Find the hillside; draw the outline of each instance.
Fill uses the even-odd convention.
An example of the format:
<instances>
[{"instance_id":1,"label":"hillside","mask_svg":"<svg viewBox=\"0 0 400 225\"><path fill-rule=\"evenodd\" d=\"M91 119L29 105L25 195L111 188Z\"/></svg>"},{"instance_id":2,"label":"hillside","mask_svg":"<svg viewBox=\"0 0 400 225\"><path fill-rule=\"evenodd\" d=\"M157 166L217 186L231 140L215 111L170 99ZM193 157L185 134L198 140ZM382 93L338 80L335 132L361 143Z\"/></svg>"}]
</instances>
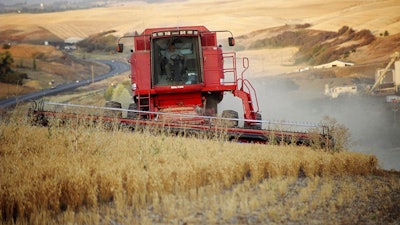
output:
<instances>
[{"instance_id":1,"label":"hillside","mask_svg":"<svg viewBox=\"0 0 400 225\"><path fill-rule=\"evenodd\" d=\"M399 50L400 33L388 34L390 33L374 35L372 31L367 29L360 30L356 30L345 25L336 31L332 31L316 30L311 28L311 24L285 24L287 25L258 30L236 37L240 44L239 49L260 49L265 48L270 49L290 47L299 47L298 53L294 57L299 63L304 61L308 64L315 65L324 63L338 59L342 59L352 61L358 64L372 63L386 61L390 53Z\"/></svg>"},{"instance_id":2,"label":"hillside","mask_svg":"<svg viewBox=\"0 0 400 225\"><path fill-rule=\"evenodd\" d=\"M250 49L269 48L280 48L294 46L299 47L299 51L295 56L295 63L300 63L304 62L311 65L316 65L325 63L339 59L347 59L352 52L356 52L357 48L369 45L371 43L375 40L375 36L368 30L355 31L347 26L344 26L337 32L322 31L307 29L308 24L302 25L298 25L292 26L294 29L289 29L275 36L269 38L265 38L252 42L249 47ZM286 25L287 28L290 25Z\"/></svg>"},{"instance_id":3,"label":"hillside","mask_svg":"<svg viewBox=\"0 0 400 225\"><path fill-rule=\"evenodd\" d=\"M32 14L0 14L1 25L0 30L6 30L12 27L18 30L22 27L34 29L35 27L40 26L63 39L74 36L83 38L102 31L116 29L120 35L135 30L142 31L145 27L177 26L201 24L215 30L227 29L232 31L236 36L245 34L255 30L287 24L299 24L308 23L312 24L312 29L320 30L335 31L346 25L356 30L369 29L375 34L383 33L386 29L390 34L400 33L400 22L398 15L400 8L397 0L370 1L358 0L353 1L333 0L322 1L317 0L283 1L260 1L256 3L252 0L226 2L221 0L209 0L203 1L190 0L186 1L167 1L160 3L147 3L142 1L117 3L111 7L69 11L54 13ZM174 9L173 11L164 9Z\"/></svg>"},{"instance_id":4,"label":"hillside","mask_svg":"<svg viewBox=\"0 0 400 225\"><path fill-rule=\"evenodd\" d=\"M23 85L15 85L0 83L0 99L16 96L26 93L49 88L62 84L90 78L92 74L92 68L95 75L103 74L109 70L107 66L91 61L75 57L60 50L56 47L49 45L16 44L7 49L0 49L0 54L7 51L10 52L14 60L13 69L28 74L28 79L24 80Z\"/></svg>"},{"instance_id":5,"label":"hillside","mask_svg":"<svg viewBox=\"0 0 400 225\"><path fill-rule=\"evenodd\" d=\"M86 38L92 35L110 30L116 30L116 35L122 35L126 33L139 32L148 27L195 25L202 24L213 30L231 30L235 36L250 35L252 39L263 39L279 34L285 25L298 24L309 24L308 30L328 32L338 32L344 25L356 31L369 30L376 38L387 31L390 36L400 33L400 20L397 12L400 11L400 6L396 0L373 1L358 0L349 2L342 0L338 1L328 0L321 3L317 0L283 1L260 1L256 4L251 0L229 2L210 0L204 1L188 0L186 1L163 1L159 2L153 1L113 1L109 7L67 11L55 13L25 14L9 13L0 15L0 41L5 42L25 42L37 44L44 41L55 42L62 42L66 39L72 37ZM246 43L237 43L241 45L248 45L254 41L246 38ZM375 58L373 52L368 52L368 56ZM164 10L171 7L174 11ZM180 12L177 16L175 12Z\"/></svg>"},{"instance_id":6,"label":"hillside","mask_svg":"<svg viewBox=\"0 0 400 225\"><path fill-rule=\"evenodd\" d=\"M237 37L237 44L236 49L246 53L250 52L250 60L254 57L256 63L259 63L260 58L251 54L254 51L267 55L271 52L279 51L281 59L286 54L291 55L284 60L281 60L280 65L282 69L281 73L293 72L299 68L327 63L336 60L346 61L355 63L354 69L340 69L333 71L337 77L353 76L364 77L370 78L372 83L377 68L385 67L389 60L390 55L396 51L400 51L400 33L384 35L384 34L375 35L369 30L355 30L349 26L344 26L336 31L330 31L316 30L312 29L310 24L288 24L283 26L273 27L254 31ZM262 58L263 63L269 64L267 58ZM284 50L292 49L287 53ZM275 74L279 74L278 70Z\"/></svg>"}]
</instances>

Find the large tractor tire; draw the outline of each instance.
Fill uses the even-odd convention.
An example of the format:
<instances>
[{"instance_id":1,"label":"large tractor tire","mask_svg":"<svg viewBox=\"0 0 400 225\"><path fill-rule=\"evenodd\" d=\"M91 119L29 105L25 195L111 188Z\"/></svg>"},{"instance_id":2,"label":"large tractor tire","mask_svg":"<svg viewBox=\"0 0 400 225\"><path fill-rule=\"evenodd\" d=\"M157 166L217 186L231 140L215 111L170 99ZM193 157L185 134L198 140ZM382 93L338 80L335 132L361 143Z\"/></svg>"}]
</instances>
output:
<instances>
[{"instance_id":1,"label":"large tractor tire","mask_svg":"<svg viewBox=\"0 0 400 225\"><path fill-rule=\"evenodd\" d=\"M104 114L107 117L118 118L122 118L122 111L116 110L106 110ZM114 101L108 101L105 103L105 107L108 108L116 108L120 109L122 108L121 103Z\"/></svg>"},{"instance_id":2,"label":"large tractor tire","mask_svg":"<svg viewBox=\"0 0 400 225\"><path fill-rule=\"evenodd\" d=\"M252 122L250 123L245 123L245 128L253 129L257 129L258 130L262 129L262 124L261 122L257 123L259 122ZM255 120L263 121L262 120L262 115L260 113L256 113L256 117Z\"/></svg>"},{"instance_id":3,"label":"large tractor tire","mask_svg":"<svg viewBox=\"0 0 400 225\"><path fill-rule=\"evenodd\" d=\"M217 109L217 105L221 102L223 98L223 94L222 94L218 92L216 94L215 92L213 93L204 95L204 96L206 99L206 110L205 115L208 116L216 116L218 110Z\"/></svg>"},{"instance_id":4,"label":"large tractor tire","mask_svg":"<svg viewBox=\"0 0 400 225\"><path fill-rule=\"evenodd\" d=\"M233 110L224 110L222 113L221 117L224 118L231 119L235 119L237 120L223 120L221 124L227 127L238 127L238 121L237 119L239 119L238 112Z\"/></svg>"},{"instance_id":5,"label":"large tractor tire","mask_svg":"<svg viewBox=\"0 0 400 225\"><path fill-rule=\"evenodd\" d=\"M130 119L137 119L139 117L139 113L138 112L128 111L127 114L127 118ZM130 105L129 103L128 110L138 110L137 104L135 103L131 103Z\"/></svg>"},{"instance_id":6,"label":"large tractor tire","mask_svg":"<svg viewBox=\"0 0 400 225\"><path fill-rule=\"evenodd\" d=\"M260 123L262 122L258 123L254 125L255 127L255 129L260 129L261 131L262 127L262 123ZM262 115L259 113L257 113L256 118L256 120L258 120L262 121Z\"/></svg>"}]
</instances>

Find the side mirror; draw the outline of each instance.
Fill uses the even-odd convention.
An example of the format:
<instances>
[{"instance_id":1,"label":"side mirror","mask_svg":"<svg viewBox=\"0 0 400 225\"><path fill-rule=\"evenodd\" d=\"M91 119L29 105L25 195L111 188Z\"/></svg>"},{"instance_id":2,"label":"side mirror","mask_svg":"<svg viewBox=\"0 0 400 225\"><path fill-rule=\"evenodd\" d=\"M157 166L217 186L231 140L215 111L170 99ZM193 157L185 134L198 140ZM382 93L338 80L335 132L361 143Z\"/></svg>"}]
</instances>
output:
<instances>
[{"instance_id":1,"label":"side mirror","mask_svg":"<svg viewBox=\"0 0 400 225\"><path fill-rule=\"evenodd\" d=\"M118 43L117 48L116 47L117 52L122 53L123 51L123 44L122 43Z\"/></svg>"},{"instance_id":2,"label":"side mirror","mask_svg":"<svg viewBox=\"0 0 400 225\"><path fill-rule=\"evenodd\" d=\"M229 46L234 46L235 44L235 39L232 37L230 37L228 38Z\"/></svg>"}]
</instances>

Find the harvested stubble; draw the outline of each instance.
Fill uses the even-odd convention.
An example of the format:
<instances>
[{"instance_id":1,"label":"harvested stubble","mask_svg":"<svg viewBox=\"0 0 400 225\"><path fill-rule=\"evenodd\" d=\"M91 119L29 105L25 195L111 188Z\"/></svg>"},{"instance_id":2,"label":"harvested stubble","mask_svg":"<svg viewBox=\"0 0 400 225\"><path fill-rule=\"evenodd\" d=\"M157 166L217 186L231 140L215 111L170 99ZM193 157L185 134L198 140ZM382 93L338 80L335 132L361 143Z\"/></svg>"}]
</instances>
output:
<instances>
[{"instance_id":1,"label":"harvested stubble","mask_svg":"<svg viewBox=\"0 0 400 225\"><path fill-rule=\"evenodd\" d=\"M206 198L212 202L216 192L233 188L236 184L253 186L265 182L266 178L274 180L302 175L309 177L329 177L346 174L351 175L371 175L377 168L377 159L373 156L350 152L330 153L303 147L259 145L230 143L224 141L177 137L171 137L166 134L153 135L145 131L140 133L130 133L116 128L107 132L96 125L53 127L46 128L30 126L27 122L15 120L17 122L0 122L0 186L0 217L4 224L11 222L37 224L74 221L85 218L79 221L91 224L103 223L108 217L125 218L133 217L137 223L154 222L163 217L180 218L179 212L162 213L168 208L186 208L194 201ZM276 187L268 190L277 190L278 195L263 196L271 201L286 194L289 182L286 178ZM205 211L222 210L225 215L234 215L237 210L233 208L213 209L203 205ZM214 213L202 215L202 221L221 221L219 217L210 218ZM255 208L259 203L253 199L241 204L243 209L251 205ZM146 212L149 206L160 209L161 215ZM329 199L329 193L322 187L320 192ZM278 217L277 212L269 210L271 218ZM298 217L298 212L290 212L293 218ZM222 202L216 194L214 202ZM298 199L303 202L308 197L304 196ZM92 215L89 219L81 214ZM233 202L231 207L238 207ZM112 205L112 210L106 208Z\"/></svg>"}]
</instances>

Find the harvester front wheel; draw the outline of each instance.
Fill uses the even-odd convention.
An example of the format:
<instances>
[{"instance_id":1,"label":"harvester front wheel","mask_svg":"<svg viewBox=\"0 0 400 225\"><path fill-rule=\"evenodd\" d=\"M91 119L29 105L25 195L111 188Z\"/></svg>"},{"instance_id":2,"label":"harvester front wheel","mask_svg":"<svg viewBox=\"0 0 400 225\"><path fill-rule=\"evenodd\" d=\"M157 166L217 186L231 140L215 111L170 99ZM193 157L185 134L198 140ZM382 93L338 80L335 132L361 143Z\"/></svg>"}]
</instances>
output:
<instances>
[{"instance_id":1,"label":"harvester front wheel","mask_svg":"<svg viewBox=\"0 0 400 225\"><path fill-rule=\"evenodd\" d=\"M257 112L255 115L255 120L261 121L259 122L245 122L245 128L251 129L255 129L259 130L262 129L262 125L261 120L262 122L262 116L261 114Z\"/></svg>"},{"instance_id":2,"label":"harvester front wheel","mask_svg":"<svg viewBox=\"0 0 400 225\"><path fill-rule=\"evenodd\" d=\"M118 118L122 118L122 111L116 110L111 110L107 109L104 114L107 117ZM105 103L105 107L108 108L115 108L120 109L122 108L121 103L114 101L108 101Z\"/></svg>"},{"instance_id":3,"label":"harvester front wheel","mask_svg":"<svg viewBox=\"0 0 400 225\"><path fill-rule=\"evenodd\" d=\"M130 119L137 119L139 115L139 113L137 112L132 111L128 111L127 114L127 118ZM136 103L131 103L130 105L129 103L128 110L138 110L138 107Z\"/></svg>"}]
</instances>

